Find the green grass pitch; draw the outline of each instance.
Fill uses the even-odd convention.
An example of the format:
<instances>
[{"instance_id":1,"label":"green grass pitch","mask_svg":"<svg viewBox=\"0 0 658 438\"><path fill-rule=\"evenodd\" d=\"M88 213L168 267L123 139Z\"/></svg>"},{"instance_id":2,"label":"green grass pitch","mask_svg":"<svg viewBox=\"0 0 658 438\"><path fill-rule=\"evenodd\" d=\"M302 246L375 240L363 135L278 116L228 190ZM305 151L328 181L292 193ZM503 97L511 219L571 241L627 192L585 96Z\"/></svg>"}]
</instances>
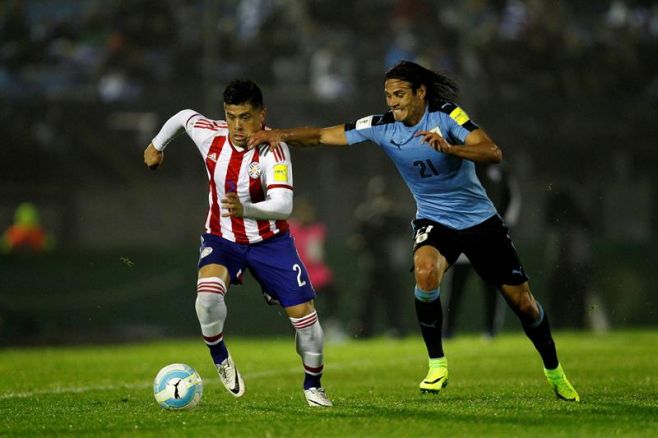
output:
<instances>
[{"instance_id":1,"label":"green grass pitch","mask_svg":"<svg viewBox=\"0 0 658 438\"><path fill-rule=\"evenodd\" d=\"M265 436L567 436L658 436L658 330L617 331L606 335L559 332L554 334L563 366L582 398L580 405L556 400L543 375L538 355L522 334L504 334L489 344L474 336L463 336L444 343L450 365L450 385L439 395L419 394L417 384L426 371L426 356L419 336L400 340L379 339L326 345L324 386L336 405L331 410L306 407L301 388L301 365L290 339L226 339L248 389L243 399L234 399L221 387L202 340L180 340L116 346L6 349L0 352L0 436L70 435L75 436ZM152 380L161 366L180 361L195 366L204 380L204 395L200 406L190 411L165 411L158 407L152 395Z\"/></svg>"}]
</instances>

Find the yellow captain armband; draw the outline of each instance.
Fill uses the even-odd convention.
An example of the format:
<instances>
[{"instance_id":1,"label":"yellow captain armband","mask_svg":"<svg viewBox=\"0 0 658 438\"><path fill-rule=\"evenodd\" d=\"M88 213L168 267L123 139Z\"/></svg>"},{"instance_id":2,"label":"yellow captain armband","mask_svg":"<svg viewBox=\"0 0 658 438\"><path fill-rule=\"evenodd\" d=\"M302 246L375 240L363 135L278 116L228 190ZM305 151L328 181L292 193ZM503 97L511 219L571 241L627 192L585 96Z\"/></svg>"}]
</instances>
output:
<instances>
[{"instance_id":1,"label":"yellow captain armband","mask_svg":"<svg viewBox=\"0 0 658 438\"><path fill-rule=\"evenodd\" d=\"M456 107L449 115L449 117L453 119L455 122L461 126L470 120L469 116L459 107Z\"/></svg>"}]
</instances>

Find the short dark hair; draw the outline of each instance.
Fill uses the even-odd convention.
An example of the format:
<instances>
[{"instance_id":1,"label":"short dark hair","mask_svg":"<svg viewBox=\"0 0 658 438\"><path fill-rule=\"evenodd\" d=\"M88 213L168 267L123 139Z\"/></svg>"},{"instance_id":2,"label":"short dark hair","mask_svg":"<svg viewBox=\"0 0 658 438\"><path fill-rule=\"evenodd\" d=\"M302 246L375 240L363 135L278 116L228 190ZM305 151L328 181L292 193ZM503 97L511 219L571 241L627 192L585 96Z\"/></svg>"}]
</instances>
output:
<instances>
[{"instance_id":1,"label":"short dark hair","mask_svg":"<svg viewBox=\"0 0 658 438\"><path fill-rule=\"evenodd\" d=\"M415 92L421 85L425 85L427 89L427 101L430 103L437 103L440 101L452 101L457 97L458 91L458 86L452 79L445 75L425 68L414 62L403 60L386 72L385 76L385 80L392 79L396 79L411 83L412 89Z\"/></svg>"},{"instance_id":2,"label":"short dark hair","mask_svg":"<svg viewBox=\"0 0 658 438\"><path fill-rule=\"evenodd\" d=\"M263 109L263 99L261 90L256 83L251 80L245 79L237 79L230 82L226 87L223 93L224 103L226 104L237 105L249 103L255 108Z\"/></svg>"}]
</instances>

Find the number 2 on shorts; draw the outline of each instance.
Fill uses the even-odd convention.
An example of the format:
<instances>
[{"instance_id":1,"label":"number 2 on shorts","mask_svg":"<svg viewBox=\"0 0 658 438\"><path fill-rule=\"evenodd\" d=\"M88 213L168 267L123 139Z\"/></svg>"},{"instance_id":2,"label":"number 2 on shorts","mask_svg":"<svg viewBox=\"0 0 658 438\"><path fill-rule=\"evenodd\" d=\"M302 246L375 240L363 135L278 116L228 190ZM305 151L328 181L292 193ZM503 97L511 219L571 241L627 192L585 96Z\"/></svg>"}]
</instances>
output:
<instances>
[{"instance_id":1,"label":"number 2 on shorts","mask_svg":"<svg viewBox=\"0 0 658 438\"><path fill-rule=\"evenodd\" d=\"M302 270L300 265L298 264L294 264L293 266L293 270L297 272L297 278L298 286L301 287L305 285L306 285L306 281L302 280L301 276L302 274Z\"/></svg>"}]
</instances>

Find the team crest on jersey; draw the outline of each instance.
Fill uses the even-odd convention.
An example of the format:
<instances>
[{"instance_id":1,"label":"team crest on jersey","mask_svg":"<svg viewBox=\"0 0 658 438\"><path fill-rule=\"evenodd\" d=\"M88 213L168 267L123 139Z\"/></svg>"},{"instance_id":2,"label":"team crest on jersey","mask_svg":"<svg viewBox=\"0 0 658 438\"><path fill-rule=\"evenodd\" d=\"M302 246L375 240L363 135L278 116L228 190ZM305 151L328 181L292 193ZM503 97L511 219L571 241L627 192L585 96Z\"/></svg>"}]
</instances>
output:
<instances>
[{"instance_id":1,"label":"team crest on jersey","mask_svg":"<svg viewBox=\"0 0 658 438\"><path fill-rule=\"evenodd\" d=\"M288 180L288 166L285 164L276 164L274 167L274 181L281 182L287 182Z\"/></svg>"},{"instance_id":2,"label":"team crest on jersey","mask_svg":"<svg viewBox=\"0 0 658 438\"><path fill-rule=\"evenodd\" d=\"M200 258L202 259L206 257L212 253L213 249L212 247L203 247L200 254Z\"/></svg>"},{"instance_id":3,"label":"team crest on jersey","mask_svg":"<svg viewBox=\"0 0 658 438\"><path fill-rule=\"evenodd\" d=\"M255 179L260 177L262 173L262 169L259 163L257 162L251 162L248 168L248 174L250 178Z\"/></svg>"}]
</instances>

